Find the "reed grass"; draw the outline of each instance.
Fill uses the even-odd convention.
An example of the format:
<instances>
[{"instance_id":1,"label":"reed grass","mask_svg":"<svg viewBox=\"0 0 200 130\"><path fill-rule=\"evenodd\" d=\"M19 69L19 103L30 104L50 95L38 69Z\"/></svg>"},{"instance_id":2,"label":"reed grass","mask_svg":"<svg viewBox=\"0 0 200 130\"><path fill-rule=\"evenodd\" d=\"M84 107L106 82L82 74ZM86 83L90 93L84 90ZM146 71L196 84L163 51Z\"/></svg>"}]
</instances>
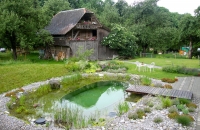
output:
<instances>
[{"instance_id":1,"label":"reed grass","mask_svg":"<svg viewBox=\"0 0 200 130\"><path fill-rule=\"evenodd\" d=\"M127 102L121 102L123 103L119 103L117 106L117 112L119 116L127 112L128 112L128 111L130 108Z\"/></svg>"},{"instance_id":2,"label":"reed grass","mask_svg":"<svg viewBox=\"0 0 200 130\"><path fill-rule=\"evenodd\" d=\"M62 127L63 125L66 129L79 128L83 128L87 126L88 124L87 118L83 115L83 113L80 109L76 108L73 108L68 106L68 107L57 109L54 111L54 119L57 125L58 124L62 124Z\"/></svg>"}]
</instances>

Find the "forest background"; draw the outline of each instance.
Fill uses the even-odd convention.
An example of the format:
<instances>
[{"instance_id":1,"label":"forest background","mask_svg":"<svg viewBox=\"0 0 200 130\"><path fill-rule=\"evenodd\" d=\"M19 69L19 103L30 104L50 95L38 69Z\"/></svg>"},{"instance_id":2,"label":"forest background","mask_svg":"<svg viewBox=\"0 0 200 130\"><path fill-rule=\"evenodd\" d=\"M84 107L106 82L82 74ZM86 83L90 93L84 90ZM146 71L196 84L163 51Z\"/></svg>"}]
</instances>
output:
<instances>
[{"instance_id":1,"label":"forest background","mask_svg":"<svg viewBox=\"0 0 200 130\"><path fill-rule=\"evenodd\" d=\"M102 24L110 29L111 29L111 34L118 34L115 38L115 42L114 45L118 46L124 46L125 49L132 45L129 44L123 45L125 43L115 43L121 39L123 39L119 36L134 36L134 40L133 45L137 44L137 49L132 49L136 55L140 52L146 53L147 52L155 53L162 52L162 53L179 51L181 47L190 47L189 52L188 59L198 55L197 48L200 48L200 6L194 10L195 14L193 17L191 14L181 14L170 12L167 8L158 6L157 4L159 0L146 0L134 3L130 5L124 0L119 0L115 2L111 0L1 0L0 3L0 22L0 47L4 47L13 50L13 58L17 59L16 47L32 49L42 45L46 46L52 44L53 38L45 28L50 22L53 16L60 11L81 8L86 8L95 13L95 15ZM130 52L130 48L129 50L126 52ZM123 33L123 35L119 34Z\"/></svg>"}]
</instances>

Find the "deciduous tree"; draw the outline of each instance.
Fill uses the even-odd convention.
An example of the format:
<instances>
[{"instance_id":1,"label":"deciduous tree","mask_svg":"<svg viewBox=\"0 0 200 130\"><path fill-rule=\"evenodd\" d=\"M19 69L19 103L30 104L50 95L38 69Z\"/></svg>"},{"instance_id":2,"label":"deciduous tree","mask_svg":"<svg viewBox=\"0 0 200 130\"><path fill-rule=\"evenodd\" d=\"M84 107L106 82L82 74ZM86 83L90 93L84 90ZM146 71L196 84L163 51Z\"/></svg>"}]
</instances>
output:
<instances>
[{"instance_id":1,"label":"deciduous tree","mask_svg":"<svg viewBox=\"0 0 200 130\"><path fill-rule=\"evenodd\" d=\"M112 49L116 49L118 51L119 55L125 57L125 58L130 57L134 57L136 55L137 47L138 47L136 43L137 38L135 36L133 32L131 33L126 30L127 29L121 26L116 24L112 29L111 33L106 37L104 39L102 42L103 45L107 45L108 46Z\"/></svg>"}]
</instances>

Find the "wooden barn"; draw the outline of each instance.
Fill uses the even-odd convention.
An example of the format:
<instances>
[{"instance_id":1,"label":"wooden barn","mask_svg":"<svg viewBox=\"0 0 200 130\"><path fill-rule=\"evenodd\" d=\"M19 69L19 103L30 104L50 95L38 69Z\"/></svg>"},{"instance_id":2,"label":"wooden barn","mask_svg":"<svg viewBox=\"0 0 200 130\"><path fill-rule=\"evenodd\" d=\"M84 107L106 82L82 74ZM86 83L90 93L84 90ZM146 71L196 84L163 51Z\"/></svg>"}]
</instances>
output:
<instances>
[{"instance_id":1,"label":"wooden barn","mask_svg":"<svg viewBox=\"0 0 200 130\"><path fill-rule=\"evenodd\" d=\"M76 9L72 10L62 11L55 15L52 19L49 26L48 25L47 30L50 32L54 39L54 43L52 47L51 46L51 51L52 55L59 58L59 59L68 58L75 55L78 49L81 47L83 52L87 50L93 49L94 53L88 58L91 60L101 60L112 59L114 55L118 53L114 50L112 50L107 47L102 45L101 42L105 36L109 35L109 30L102 25L97 19L94 14L94 13L84 8L79 8L81 9Z\"/></svg>"}]
</instances>

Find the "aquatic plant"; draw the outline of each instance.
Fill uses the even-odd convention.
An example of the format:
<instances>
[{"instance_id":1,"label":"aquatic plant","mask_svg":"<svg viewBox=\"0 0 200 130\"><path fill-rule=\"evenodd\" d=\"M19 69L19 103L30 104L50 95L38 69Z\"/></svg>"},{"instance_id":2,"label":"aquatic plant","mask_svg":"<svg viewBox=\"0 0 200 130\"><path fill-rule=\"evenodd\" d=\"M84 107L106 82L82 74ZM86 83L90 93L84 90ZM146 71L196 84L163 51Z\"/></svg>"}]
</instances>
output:
<instances>
[{"instance_id":1,"label":"aquatic plant","mask_svg":"<svg viewBox=\"0 0 200 130\"><path fill-rule=\"evenodd\" d=\"M42 85L37 89L36 90L34 93L32 93L33 96L38 98L39 97L40 97L47 94L52 91L52 90L49 84L44 84L46 85Z\"/></svg>"},{"instance_id":2,"label":"aquatic plant","mask_svg":"<svg viewBox=\"0 0 200 130\"><path fill-rule=\"evenodd\" d=\"M68 76L63 78L61 82L64 84L66 83L69 84L79 81L82 77L82 75L78 73L75 74L70 76Z\"/></svg>"},{"instance_id":3,"label":"aquatic plant","mask_svg":"<svg viewBox=\"0 0 200 130\"><path fill-rule=\"evenodd\" d=\"M78 108L66 107L67 108L62 108L54 110L54 118L55 122L57 125L61 124L63 126L67 129L70 129L74 127L75 128L82 128L87 126L87 121L85 116L83 116L83 112L79 109Z\"/></svg>"},{"instance_id":4,"label":"aquatic plant","mask_svg":"<svg viewBox=\"0 0 200 130\"><path fill-rule=\"evenodd\" d=\"M142 84L148 86L150 86L152 81L151 79L145 76L142 76L141 79L140 79Z\"/></svg>"},{"instance_id":5,"label":"aquatic plant","mask_svg":"<svg viewBox=\"0 0 200 130\"><path fill-rule=\"evenodd\" d=\"M117 106L117 112L119 116L127 112L128 112L129 108L130 110L128 103L126 102L121 102L123 103L119 103Z\"/></svg>"}]
</instances>

